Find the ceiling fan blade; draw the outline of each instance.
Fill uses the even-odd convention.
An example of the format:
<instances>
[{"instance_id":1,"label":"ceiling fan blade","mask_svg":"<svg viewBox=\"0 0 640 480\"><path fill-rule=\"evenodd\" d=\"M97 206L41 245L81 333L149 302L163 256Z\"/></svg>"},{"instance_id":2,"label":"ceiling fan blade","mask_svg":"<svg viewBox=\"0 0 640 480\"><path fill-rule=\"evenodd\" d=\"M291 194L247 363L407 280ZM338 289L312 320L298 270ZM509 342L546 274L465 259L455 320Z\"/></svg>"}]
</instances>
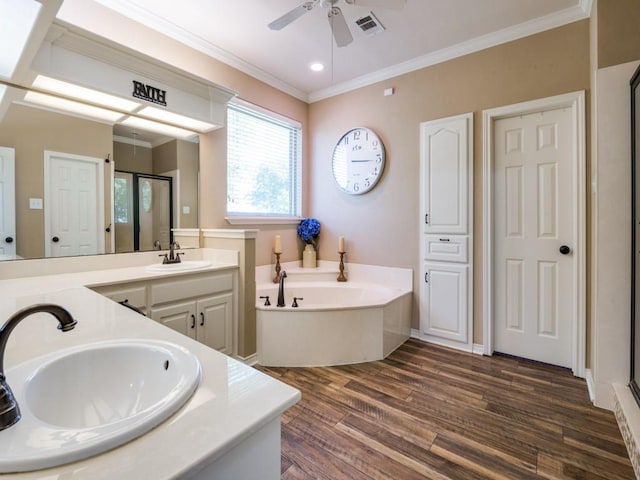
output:
<instances>
[{"instance_id":1,"label":"ceiling fan blade","mask_svg":"<svg viewBox=\"0 0 640 480\"><path fill-rule=\"evenodd\" d=\"M337 47L343 47L348 45L354 40L341 10L337 7L333 7L329 10L328 18Z\"/></svg>"},{"instance_id":2,"label":"ceiling fan blade","mask_svg":"<svg viewBox=\"0 0 640 480\"><path fill-rule=\"evenodd\" d=\"M315 3L311 1L308 1L290 11L268 24L268 27L273 30L280 30L302 16L303 15L313 9Z\"/></svg>"},{"instance_id":3,"label":"ceiling fan blade","mask_svg":"<svg viewBox=\"0 0 640 480\"><path fill-rule=\"evenodd\" d=\"M369 7L383 8L395 10L400 10L406 5L406 0L345 0L346 3L358 6Z\"/></svg>"}]
</instances>

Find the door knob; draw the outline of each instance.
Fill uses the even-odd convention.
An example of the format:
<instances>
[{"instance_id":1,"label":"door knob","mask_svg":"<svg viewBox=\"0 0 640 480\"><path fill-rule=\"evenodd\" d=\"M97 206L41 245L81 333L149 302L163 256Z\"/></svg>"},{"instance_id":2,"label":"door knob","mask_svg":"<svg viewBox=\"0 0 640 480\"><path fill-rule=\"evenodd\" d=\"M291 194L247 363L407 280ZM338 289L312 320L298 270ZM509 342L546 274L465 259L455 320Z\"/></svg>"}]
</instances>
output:
<instances>
[{"instance_id":1,"label":"door knob","mask_svg":"<svg viewBox=\"0 0 640 480\"><path fill-rule=\"evenodd\" d=\"M571 251L570 247L566 246L568 245L563 245L559 248L559 252L564 255L566 255L570 253Z\"/></svg>"},{"instance_id":2,"label":"door knob","mask_svg":"<svg viewBox=\"0 0 640 480\"><path fill-rule=\"evenodd\" d=\"M11 236L5 238L5 242L10 244L11 243L13 242L13 237L9 237Z\"/></svg>"},{"instance_id":3,"label":"door knob","mask_svg":"<svg viewBox=\"0 0 640 480\"><path fill-rule=\"evenodd\" d=\"M59 242L59 237L55 236L52 239L53 242L55 243Z\"/></svg>"}]
</instances>

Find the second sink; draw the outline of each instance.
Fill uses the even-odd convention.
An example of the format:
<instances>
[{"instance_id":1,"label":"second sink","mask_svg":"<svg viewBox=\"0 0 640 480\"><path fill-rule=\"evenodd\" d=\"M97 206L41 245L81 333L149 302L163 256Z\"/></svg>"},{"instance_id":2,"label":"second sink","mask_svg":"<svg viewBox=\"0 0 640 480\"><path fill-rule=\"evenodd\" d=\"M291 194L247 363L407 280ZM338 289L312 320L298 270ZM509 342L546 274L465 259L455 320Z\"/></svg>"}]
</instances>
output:
<instances>
[{"instance_id":1,"label":"second sink","mask_svg":"<svg viewBox=\"0 0 640 480\"><path fill-rule=\"evenodd\" d=\"M178 263L162 264L161 263L149 265L145 268L149 271L158 272L168 272L183 271L194 270L204 268L211 266L211 262L202 260L200 261L184 261L184 260Z\"/></svg>"}]
</instances>

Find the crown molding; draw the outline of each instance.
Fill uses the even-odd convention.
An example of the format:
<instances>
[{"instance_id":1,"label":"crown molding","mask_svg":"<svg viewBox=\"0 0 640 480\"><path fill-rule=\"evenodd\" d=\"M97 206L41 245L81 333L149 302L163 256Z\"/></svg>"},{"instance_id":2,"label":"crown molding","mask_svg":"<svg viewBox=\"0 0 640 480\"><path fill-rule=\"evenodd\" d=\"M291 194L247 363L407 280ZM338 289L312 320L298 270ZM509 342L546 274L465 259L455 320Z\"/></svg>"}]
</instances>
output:
<instances>
[{"instance_id":1,"label":"crown molding","mask_svg":"<svg viewBox=\"0 0 640 480\"><path fill-rule=\"evenodd\" d=\"M135 5L127 0L110 0L109 5L115 5L130 18L150 28L164 32L168 36L215 59L304 102L312 103L424 68L472 53L584 19L589 18L594 0L581 0L573 7L492 33L386 68L308 94L255 66L172 23L159 17L150 11Z\"/></svg>"},{"instance_id":2,"label":"crown molding","mask_svg":"<svg viewBox=\"0 0 640 480\"><path fill-rule=\"evenodd\" d=\"M308 103L308 94L279 79L250 63L190 32L162 18L148 10L133 4L127 0L110 0L107 6L117 5L119 11L126 12L126 16L150 28L162 32L169 37L197 50L279 90L303 101Z\"/></svg>"},{"instance_id":3,"label":"crown molding","mask_svg":"<svg viewBox=\"0 0 640 480\"><path fill-rule=\"evenodd\" d=\"M587 18L591 9L592 0L580 0L580 4L564 10L485 35L431 53L339 84L310 93L308 102L312 103L408 73L472 53L555 28Z\"/></svg>"}]
</instances>

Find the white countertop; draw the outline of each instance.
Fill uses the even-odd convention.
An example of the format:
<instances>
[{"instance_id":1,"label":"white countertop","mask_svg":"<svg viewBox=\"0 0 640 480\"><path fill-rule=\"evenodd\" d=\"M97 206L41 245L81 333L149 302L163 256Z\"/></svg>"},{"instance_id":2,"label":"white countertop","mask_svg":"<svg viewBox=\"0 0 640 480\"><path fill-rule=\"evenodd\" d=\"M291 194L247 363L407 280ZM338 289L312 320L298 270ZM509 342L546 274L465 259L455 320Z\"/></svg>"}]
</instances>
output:
<instances>
[{"instance_id":1,"label":"white countertop","mask_svg":"<svg viewBox=\"0 0 640 480\"><path fill-rule=\"evenodd\" d=\"M148 433L120 447L82 461L49 469L18 474L3 474L0 478L33 479L37 478L51 480L61 479L138 478L175 478L193 474L221 456L264 425L276 418L300 399L300 392L248 366L117 304L85 287L105 284L236 268L233 264L222 263L191 272L167 273L148 272L144 267L137 267L5 280L0 280L0 324L18 310L36 303L49 302L59 304L68 309L79 322L74 330L62 334L56 327L58 322L49 314L39 313L26 318L15 329L9 338L5 358L5 369L31 358L76 345L120 338L151 338L169 341L184 346L198 356L203 370L202 382L193 397L172 417ZM0 456L3 434L10 433L9 429L0 432Z\"/></svg>"}]
</instances>

